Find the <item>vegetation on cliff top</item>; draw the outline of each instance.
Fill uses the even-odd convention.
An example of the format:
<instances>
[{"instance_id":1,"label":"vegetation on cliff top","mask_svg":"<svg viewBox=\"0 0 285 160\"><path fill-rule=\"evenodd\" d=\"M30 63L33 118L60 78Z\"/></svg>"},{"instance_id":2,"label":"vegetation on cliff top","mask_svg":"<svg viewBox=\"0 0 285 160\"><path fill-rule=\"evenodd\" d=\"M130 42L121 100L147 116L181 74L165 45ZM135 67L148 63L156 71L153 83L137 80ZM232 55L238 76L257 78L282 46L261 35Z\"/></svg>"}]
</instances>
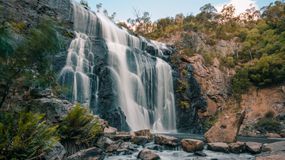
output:
<instances>
[{"instance_id":1,"label":"vegetation on cliff top","mask_svg":"<svg viewBox=\"0 0 285 160\"><path fill-rule=\"evenodd\" d=\"M285 11L285 3L281 1L277 1L265 7L260 10L256 10L254 7L247 10L238 16L235 16L235 8L231 5L225 6L219 14L211 4L207 4L200 8L201 12L195 16L193 15L184 16L183 14L177 14L175 18L171 17L163 18L153 23L146 21L148 25L141 25L146 28L142 29L138 29L137 33L152 39L167 39L176 33L180 33L184 39L175 44L182 55L191 56L198 53L203 55L207 64L211 64L214 57L216 57L220 59L225 67L236 68L237 72L232 81L232 90L234 95L239 95L247 91L248 87L252 85L259 87L264 87L285 82ZM191 41L191 32L195 32L202 35L207 45L214 45L221 40L230 40L235 42L238 47L235 52L224 57L219 54L214 52L205 54L203 50L197 51L192 49L195 47L189 45L189 37ZM149 19L145 15L137 19L142 22Z\"/></svg>"}]
</instances>

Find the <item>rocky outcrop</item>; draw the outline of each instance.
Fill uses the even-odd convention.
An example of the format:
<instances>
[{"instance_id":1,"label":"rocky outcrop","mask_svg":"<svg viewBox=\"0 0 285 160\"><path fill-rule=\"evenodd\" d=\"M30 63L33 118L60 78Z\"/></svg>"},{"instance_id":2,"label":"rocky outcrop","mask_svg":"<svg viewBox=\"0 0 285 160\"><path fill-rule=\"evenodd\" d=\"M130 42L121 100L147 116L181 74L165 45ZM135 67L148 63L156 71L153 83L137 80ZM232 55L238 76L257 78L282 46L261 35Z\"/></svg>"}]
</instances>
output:
<instances>
[{"instance_id":1,"label":"rocky outcrop","mask_svg":"<svg viewBox=\"0 0 285 160\"><path fill-rule=\"evenodd\" d=\"M174 82L175 97L176 107L176 115L177 130L180 132L184 132L195 133L200 134L204 132L202 126L201 121L198 115L201 112L206 112L207 104L206 100L201 93L201 89L199 84L194 76L194 69L192 65L186 62L179 60L178 62L172 63Z\"/></svg>"},{"instance_id":2,"label":"rocky outcrop","mask_svg":"<svg viewBox=\"0 0 285 160\"><path fill-rule=\"evenodd\" d=\"M200 151L204 149L204 142L199 140L189 139L184 139L182 140L181 141L181 145L183 150L187 152L193 152Z\"/></svg>"},{"instance_id":3,"label":"rocky outcrop","mask_svg":"<svg viewBox=\"0 0 285 160\"><path fill-rule=\"evenodd\" d=\"M211 143L216 142L220 142L231 143L236 142L240 127L242 123L245 116L245 112L243 110L242 112L236 113L228 112L230 113L224 113L220 118L216 124L209 130L204 135L207 142Z\"/></svg>"},{"instance_id":4,"label":"rocky outcrop","mask_svg":"<svg viewBox=\"0 0 285 160\"><path fill-rule=\"evenodd\" d=\"M139 153L137 158L143 160L160 160L160 158L157 154L152 151L147 149L142 149L144 150L140 151L140 153Z\"/></svg>"},{"instance_id":5,"label":"rocky outcrop","mask_svg":"<svg viewBox=\"0 0 285 160\"><path fill-rule=\"evenodd\" d=\"M240 134L246 136L263 136L276 137L280 137L280 136L265 130L262 126L258 127L256 127L257 122L261 119L266 117L267 116L271 116L272 118L281 124L281 129L278 129L278 134L284 134L285 132L285 127L283 122L283 118L282 118L285 112L285 92L283 92L282 87L283 86L275 86L277 87L263 88L259 89L255 88L251 88L247 93L242 96L242 99L240 104L242 108L246 110L247 113L242 126L241 127Z\"/></svg>"}]
</instances>

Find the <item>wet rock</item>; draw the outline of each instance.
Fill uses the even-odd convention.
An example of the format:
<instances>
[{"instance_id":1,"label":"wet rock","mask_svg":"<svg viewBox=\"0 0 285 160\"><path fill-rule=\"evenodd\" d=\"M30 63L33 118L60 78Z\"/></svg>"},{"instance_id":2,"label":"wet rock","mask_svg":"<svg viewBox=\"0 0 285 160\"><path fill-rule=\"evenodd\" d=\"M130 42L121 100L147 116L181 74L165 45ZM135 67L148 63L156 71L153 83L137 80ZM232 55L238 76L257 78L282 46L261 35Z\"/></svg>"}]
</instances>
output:
<instances>
[{"instance_id":1,"label":"wet rock","mask_svg":"<svg viewBox=\"0 0 285 160\"><path fill-rule=\"evenodd\" d=\"M268 133L265 135L269 138L281 138L281 136L279 134L275 133Z\"/></svg>"},{"instance_id":2,"label":"wet rock","mask_svg":"<svg viewBox=\"0 0 285 160\"><path fill-rule=\"evenodd\" d=\"M183 139L181 142L182 149L187 152L191 152L200 151L204 149L204 142L199 140L191 139Z\"/></svg>"},{"instance_id":3,"label":"wet rock","mask_svg":"<svg viewBox=\"0 0 285 160\"><path fill-rule=\"evenodd\" d=\"M96 146L102 149L105 149L111 145L115 143L115 142L110 139L111 138L106 137L102 137L104 136L100 137L96 143Z\"/></svg>"},{"instance_id":4,"label":"wet rock","mask_svg":"<svg viewBox=\"0 0 285 160\"><path fill-rule=\"evenodd\" d=\"M145 136L134 136L136 137L132 137L131 142L138 145L143 145L144 147L145 144L150 142L151 140L150 141L149 137Z\"/></svg>"},{"instance_id":5,"label":"wet rock","mask_svg":"<svg viewBox=\"0 0 285 160\"><path fill-rule=\"evenodd\" d=\"M201 151L198 151L194 152L195 157L196 156L205 157L207 156L207 154Z\"/></svg>"},{"instance_id":6,"label":"wet rock","mask_svg":"<svg viewBox=\"0 0 285 160\"><path fill-rule=\"evenodd\" d=\"M217 143L209 143L207 148L212 151L221 152L229 153L227 152L229 152L229 148L228 144L219 142L215 142Z\"/></svg>"},{"instance_id":7,"label":"wet rock","mask_svg":"<svg viewBox=\"0 0 285 160\"><path fill-rule=\"evenodd\" d=\"M285 158L284 158L285 156L285 152L277 152L279 153L269 154L271 155L260 156L256 157L256 160L284 160Z\"/></svg>"},{"instance_id":8,"label":"wet rock","mask_svg":"<svg viewBox=\"0 0 285 160\"><path fill-rule=\"evenodd\" d=\"M225 113L221 116L216 124L206 132L205 137L206 141L210 143L219 142L231 143L236 142L237 135L239 131L241 125L245 117L245 111L237 113Z\"/></svg>"},{"instance_id":9,"label":"wet rock","mask_svg":"<svg viewBox=\"0 0 285 160\"><path fill-rule=\"evenodd\" d=\"M144 136L150 138L148 139L152 139L153 136L150 130L148 129L144 129L146 130L141 130L130 133L134 136Z\"/></svg>"},{"instance_id":10,"label":"wet rock","mask_svg":"<svg viewBox=\"0 0 285 160\"><path fill-rule=\"evenodd\" d=\"M63 158L66 153L66 151L63 145L59 143L57 143L54 147L49 150L51 151L47 151L49 152L44 156L45 159L52 160L59 160L63 159Z\"/></svg>"},{"instance_id":11,"label":"wet rock","mask_svg":"<svg viewBox=\"0 0 285 160\"><path fill-rule=\"evenodd\" d=\"M92 159L96 160L100 160L104 159L104 155L102 150L98 148L94 147L93 148L85 149L87 150L82 150L66 158L66 160L88 160Z\"/></svg>"},{"instance_id":12,"label":"wet rock","mask_svg":"<svg viewBox=\"0 0 285 160\"><path fill-rule=\"evenodd\" d=\"M170 136L162 135L156 135L154 139L154 143L156 144L169 146L173 146L173 147L178 145L178 139L174 137Z\"/></svg>"},{"instance_id":13,"label":"wet rock","mask_svg":"<svg viewBox=\"0 0 285 160\"><path fill-rule=\"evenodd\" d=\"M31 89L30 94L31 98L35 99L47 97L51 97L52 96L52 92L51 89L46 89L42 90L44 89L35 88L33 89Z\"/></svg>"},{"instance_id":14,"label":"wet rock","mask_svg":"<svg viewBox=\"0 0 285 160\"><path fill-rule=\"evenodd\" d=\"M143 149L143 150L139 152L141 153L139 153L137 158L143 160L160 160L160 159L159 155L158 155L152 151L147 149Z\"/></svg>"},{"instance_id":15,"label":"wet rock","mask_svg":"<svg viewBox=\"0 0 285 160\"><path fill-rule=\"evenodd\" d=\"M132 137L129 132L117 132L117 134L110 136L111 139L116 141L119 140L126 141L130 141Z\"/></svg>"},{"instance_id":16,"label":"wet rock","mask_svg":"<svg viewBox=\"0 0 285 160\"><path fill-rule=\"evenodd\" d=\"M244 142L237 142L235 143L231 143L229 144L229 148L230 152L235 153L239 154L237 153L243 153L245 151L246 147Z\"/></svg>"},{"instance_id":17,"label":"wet rock","mask_svg":"<svg viewBox=\"0 0 285 160\"><path fill-rule=\"evenodd\" d=\"M261 153L262 149L262 145L263 146L261 143L253 142L246 142L246 151L250 152L248 153L256 154Z\"/></svg>"},{"instance_id":18,"label":"wet rock","mask_svg":"<svg viewBox=\"0 0 285 160\"><path fill-rule=\"evenodd\" d=\"M263 149L263 151L276 152L281 151L285 151L285 141L279 141L281 142L277 142L268 144L264 144Z\"/></svg>"}]
</instances>

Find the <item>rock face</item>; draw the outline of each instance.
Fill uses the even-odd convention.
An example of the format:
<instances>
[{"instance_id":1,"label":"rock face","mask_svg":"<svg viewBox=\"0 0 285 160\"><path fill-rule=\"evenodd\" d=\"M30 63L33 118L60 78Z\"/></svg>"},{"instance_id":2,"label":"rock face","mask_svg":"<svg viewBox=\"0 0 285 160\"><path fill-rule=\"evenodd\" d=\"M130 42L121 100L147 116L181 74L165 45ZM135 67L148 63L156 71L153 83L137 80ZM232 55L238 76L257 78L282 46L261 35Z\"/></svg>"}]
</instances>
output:
<instances>
[{"instance_id":1,"label":"rock face","mask_svg":"<svg viewBox=\"0 0 285 160\"><path fill-rule=\"evenodd\" d=\"M187 132L200 134L203 133L203 129L201 125L201 122L197 113L206 111L207 105L206 99L202 95L200 86L194 76L194 69L191 64L181 61L176 64L178 65L172 64L172 68L174 69L173 78L174 76L174 82L176 109L176 113L177 130L180 132ZM182 71L178 68L184 68Z\"/></svg>"},{"instance_id":2,"label":"rock face","mask_svg":"<svg viewBox=\"0 0 285 160\"><path fill-rule=\"evenodd\" d=\"M156 144L170 146L177 146L178 144L178 139L174 137L170 136L162 135L156 135L154 138L155 145Z\"/></svg>"},{"instance_id":3,"label":"rock face","mask_svg":"<svg viewBox=\"0 0 285 160\"><path fill-rule=\"evenodd\" d=\"M247 114L241 127L240 134L246 136L270 136L279 137L278 135L274 134L267 133L267 131L262 128L258 127L258 128L255 127L257 122L258 122L258 119L264 118L268 113L272 113L274 119L275 118L278 122L282 122L283 116L285 112L285 94L282 90L282 86L275 86L275 87L256 89L258 88L251 88L247 93L242 96L241 106L242 108L247 110ZM281 133L285 134L285 129L283 132L280 128Z\"/></svg>"},{"instance_id":4,"label":"rock face","mask_svg":"<svg viewBox=\"0 0 285 160\"><path fill-rule=\"evenodd\" d=\"M160 160L160 157L152 151L147 149L144 149L139 153L137 158L143 160Z\"/></svg>"},{"instance_id":5,"label":"rock face","mask_svg":"<svg viewBox=\"0 0 285 160\"><path fill-rule=\"evenodd\" d=\"M226 114L228 113L226 113L222 115L217 123L209 130L204 135L207 142L211 143L216 142L220 142L231 143L236 142L236 138L239 132L239 129L242 123L245 116L245 111L234 114L235 113Z\"/></svg>"},{"instance_id":6,"label":"rock face","mask_svg":"<svg viewBox=\"0 0 285 160\"><path fill-rule=\"evenodd\" d=\"M200 151L204 149L204 142L199 140L189 139L183 139L181 142L182 149L187 152L191 152Z\"/></svg>"}]
</instances>

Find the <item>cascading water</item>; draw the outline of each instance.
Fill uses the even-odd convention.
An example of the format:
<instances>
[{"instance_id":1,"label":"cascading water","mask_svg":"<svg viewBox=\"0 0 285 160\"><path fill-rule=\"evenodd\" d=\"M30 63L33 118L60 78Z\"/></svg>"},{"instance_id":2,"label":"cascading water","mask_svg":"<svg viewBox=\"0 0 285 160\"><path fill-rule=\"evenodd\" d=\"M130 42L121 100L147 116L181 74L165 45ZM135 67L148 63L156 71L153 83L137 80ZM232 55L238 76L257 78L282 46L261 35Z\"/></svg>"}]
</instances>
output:
<instances>
[{"instance_id":1,"label":"cascading water","mask_svg":"<svg viewBox=\"0 0 285 160\"><path fill-rule=\"evenodd\" d=\"M117 26L108 18L100 13L95 13L88 11L79 5L74 3L74 28L76 32L76 37L71 43L68 54L66 65L63 69L60 76L63 84L72 84L73 88L73 100L83 102L90 104L91 93L90 89L94 82L90 77L93 73L93 69L94 55L101 53L92 52L91 39L94 37L103 39L108 51L108 67L115 85L115 89L117 93L118 104L125 115L127 123L131 130L147 129L152 129L159 132L168 131L173 131L176 129L175 120L175 104L172 80L172 70L168 63L157 57L151 55L144 49L146 45L153 46L162 58L163 54L158 43L150 42L142 38L135 37ZM65 80L69 76L74 77L72 82L66 83Z\"/></svg>"}]
</instances>

